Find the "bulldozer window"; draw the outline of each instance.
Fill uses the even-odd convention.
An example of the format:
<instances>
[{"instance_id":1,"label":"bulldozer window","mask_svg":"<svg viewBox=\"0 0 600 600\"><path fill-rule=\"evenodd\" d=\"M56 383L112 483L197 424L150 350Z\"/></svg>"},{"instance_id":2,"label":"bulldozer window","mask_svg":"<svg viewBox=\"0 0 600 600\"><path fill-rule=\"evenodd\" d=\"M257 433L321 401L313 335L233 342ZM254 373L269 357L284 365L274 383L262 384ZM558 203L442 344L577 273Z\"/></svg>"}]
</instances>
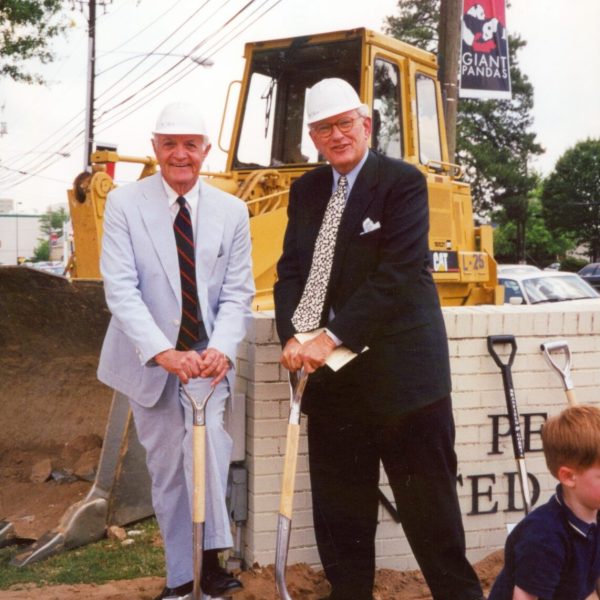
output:
<instances>
[{"instance_id":1,"label":"bulldozer window","mask_svg":"<svg viewBox=\"0 0 600 600\"><path fill-rule=\"evenodd\" d=\"M373 122L372 135L372 147L385 155L395 158L402 158L402 126L400 105L400 80L398 66L386 60L378 58L375 62L374 71L374 85L372 118Z\"/></svg>"},{"instance_id":2,"label":"bulldozer window","mask_svg":"<svg viewBox=\"0 0 600 600\"><path fill-rule=\"evenodd\" d=\"M244 102L242 121L235 154L234 169L251 169L313 163L321 161L308 134L305 110L305 101L307 90L320 80L327 77L340 77L346 80L358 91L360 86L361 38L336 42L310 44L308 37L295 40L289 47L254 51L249 81Z\"/></svg>"},{"instance_id":3,"label":"bulldozer window","mask_svg":"<svg viewBox=\"0 0 600 600\"><path fill-rule=\"evenodd\" d=\"M440 136L435 83L432 78L418 72L416 76L417 107L419 150L420 162L425 165L430 161L442 161L441 151Z\"/></svg>"}]
</instances>

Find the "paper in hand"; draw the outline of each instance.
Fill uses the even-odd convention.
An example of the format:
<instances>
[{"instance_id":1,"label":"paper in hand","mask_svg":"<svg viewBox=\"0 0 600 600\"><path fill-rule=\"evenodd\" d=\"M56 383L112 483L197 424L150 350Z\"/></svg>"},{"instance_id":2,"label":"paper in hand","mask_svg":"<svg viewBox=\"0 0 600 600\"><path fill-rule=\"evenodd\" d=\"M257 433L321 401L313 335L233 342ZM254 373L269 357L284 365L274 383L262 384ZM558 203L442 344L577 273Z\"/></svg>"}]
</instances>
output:
<instances>
[{"instance_id":1,"label":"paper in hand","mask_svg":"<svg viewBox=\"0 0 600 600\"><path fill-rule=\"evenodd\" d=\"M358 355L354 352L342 345L336 348L328 357L325 364L330 367L333 371L337 371L348 363ZM314 338L324 331L323 327L313 331L302 333L296 333L294 336L300 343L304 343ZM362 352L369 350L366 346Z\"/></svg>"}]
</instances>

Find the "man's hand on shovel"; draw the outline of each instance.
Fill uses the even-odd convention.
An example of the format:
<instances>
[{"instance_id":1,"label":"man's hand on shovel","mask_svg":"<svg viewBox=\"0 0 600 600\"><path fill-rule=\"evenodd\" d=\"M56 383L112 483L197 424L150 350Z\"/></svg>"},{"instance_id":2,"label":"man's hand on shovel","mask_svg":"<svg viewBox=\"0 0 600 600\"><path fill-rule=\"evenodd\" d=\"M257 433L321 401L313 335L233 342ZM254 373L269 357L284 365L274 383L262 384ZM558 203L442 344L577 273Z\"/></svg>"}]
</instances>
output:
<instances>
[{"instance_id":1,"label":"man's hand on shovel","mask_svg":"<svg viewBox=\"0 0 600 600\"><path fill-rule=\"evenodd\" d=\"M293 372L303 367L305 374L312 373L324 365L331 354L337 347L334 341L323 331L316 336L301 344L295 337L290 338L284 347L280 362L284 367Z\"/></svg>"}]
</instances>

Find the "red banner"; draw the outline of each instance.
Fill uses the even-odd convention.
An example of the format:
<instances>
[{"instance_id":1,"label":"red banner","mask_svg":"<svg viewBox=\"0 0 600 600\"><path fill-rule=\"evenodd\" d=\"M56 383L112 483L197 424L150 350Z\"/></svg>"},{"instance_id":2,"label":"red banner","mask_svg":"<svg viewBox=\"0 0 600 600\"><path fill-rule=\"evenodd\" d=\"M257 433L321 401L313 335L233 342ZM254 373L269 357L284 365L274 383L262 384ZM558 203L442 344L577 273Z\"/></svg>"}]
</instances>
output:
<instances>
[{"instance_id":1,"label":"red banner","mask_svg":"<svg viewBox=\"0 0 600 600\"><path fill-rule=\"evenodd\" d=\"M510 70L508 48L508 36L506 28L506 17L505 0L463 0L463 13L461 27L462 46L461 53L459 96L467 98L500 99L511 99Z\"/></svg>"}]
</instances>

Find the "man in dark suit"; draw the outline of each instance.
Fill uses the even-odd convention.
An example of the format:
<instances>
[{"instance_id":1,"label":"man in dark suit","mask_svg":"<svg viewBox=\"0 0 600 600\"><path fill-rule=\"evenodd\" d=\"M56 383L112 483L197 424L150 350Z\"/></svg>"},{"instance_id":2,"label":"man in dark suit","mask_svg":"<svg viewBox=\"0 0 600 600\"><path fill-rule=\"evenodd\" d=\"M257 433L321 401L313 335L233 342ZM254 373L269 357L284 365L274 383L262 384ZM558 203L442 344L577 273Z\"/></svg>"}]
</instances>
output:
<instances>
[{"instance_id":1,"label":"man in dark suit","mask_svg":"<svg viewBox=\"0 0 600 600\"><path fill-rule=\"evenodd\" d=\"M310 135L320 154L331 164L308 173L294 183L290 192L289 217L275 290L276 323L283 348L281 363L292 372L302 368L311 375L303 398L303 410L308 416L309 459L315 531L321 560L332 589L330 600L371 600L375 568L375 537L377 521L379 466L382 461L394 494L403 528L435 600L475 600L483 597L476 575L466 559L464 533L456 491L456 462L447 340L437 293L428 266L428 204L425 178L415 167L368 150L372 122L353 88L341 79L324 79L308 90L307 110ZM342 344L359 355L337 373L322 365L335 347ZM312 340L300 344L294 334L324 327Z\"/></svg>"}]
</instances>

